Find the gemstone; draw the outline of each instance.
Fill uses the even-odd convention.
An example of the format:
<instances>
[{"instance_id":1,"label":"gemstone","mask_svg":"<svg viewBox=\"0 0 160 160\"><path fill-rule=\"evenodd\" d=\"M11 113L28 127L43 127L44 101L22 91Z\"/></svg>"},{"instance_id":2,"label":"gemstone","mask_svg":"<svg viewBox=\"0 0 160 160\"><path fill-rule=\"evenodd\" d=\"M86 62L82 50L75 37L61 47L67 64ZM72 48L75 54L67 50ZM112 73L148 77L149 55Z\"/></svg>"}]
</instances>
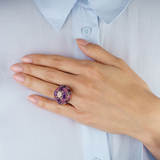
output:
<instances>
[{"instance_id":1,"label":"gemstone","mask_svg":"<svg viewBox=\"0 0 160 160\"><path fill-rule=\"evenodd\" d=\"M57 94L57 96L59 99L62 95L63 94L59 91Z\"/></svg>"},{"instance_id":2,"label":"gemstone","mask_svg":"<svg viewBox=\"0 0 160 160\"><path fill-rule=\"evenodd\" d=\"M70 93L67 98L70 99L71 97Z\"/></svg>"},{"instance_id":3,"label":"gemstone","mask_svg":"<svg viewBox=\"0 0 160 160\"><path fill-rule=\"evenodd\" d=\"M67 103L70 99L67 99L66 102Z\"/></svg>"},{"instance_id":4,"label":"gemstone","mask_svg":"<svg viewBox=\"0 0 160 160\"><path fill-rule=\"evenodd\" d=\"M67 86L66 87L67 89L71 89Z\"/></svg>"},{"instance_id":5,"label":"gemstone","mask_svg":"<svg viewBox=\"0 0 160 160\"><path fill-rule=\"evenodd\" d=\"M69 91L65 88L63 88L63 91L67 93Z\"/></svg>"},{"instance_id":6,"label":"gemstone","mask_svg":"<svg viewBox=\"0 0 160 160\"><path fill-rule=\"evenodd\" d=\"M63 99L67 98L66 97L66 93L63 93Z\"/></svg>"},{"instance_id":7,"label":"gemstone","mask_svg":"<svg viewBox=\"0 0 160 160\"><path fill-rule=\"evenodd\" d=\"M59 91L63 91L61 90L65 87L61 86L59 89Z\"/></svg>"},{"instance_id":8,"label":"gemstone","mask_svg":"<svg viewBox=\"0 0 160 160\"><path fill-rule=\"evenodd\" d=\"M57 101L60 105L61 103L61 102L59 98L58 97Z\"/></svg>"},{"instance_id":9,"label":"gemstone","mask_svg":"<svg viewBox=\"0 0 160 160\"><path fill-rule=\"evenodd\" d=\"M57 94L56 90L54 93L55 97Z\"/></svg>"},{"instance_id":10,"label":"gemstone","mask_svg":"<svg viewBox=\"0 0 160 160\"><path fill-rule=\"evenodd\" d=\"M61 104L65 104L66 102L66 100L64 98L61 102L63 103Z\"/></svg>"}]
</instances>

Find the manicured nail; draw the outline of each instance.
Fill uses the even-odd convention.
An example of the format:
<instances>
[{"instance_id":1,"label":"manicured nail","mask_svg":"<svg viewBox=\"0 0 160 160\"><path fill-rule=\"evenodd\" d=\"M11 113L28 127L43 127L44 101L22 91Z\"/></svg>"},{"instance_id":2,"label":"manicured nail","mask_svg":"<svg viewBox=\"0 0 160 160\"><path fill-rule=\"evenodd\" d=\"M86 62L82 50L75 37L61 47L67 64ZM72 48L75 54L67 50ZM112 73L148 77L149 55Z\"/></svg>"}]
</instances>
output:
<instances>
[{"instance_id":1,"label":"manicured nail","mask_svg":"<svg viewBox=\"0 0 160 160\"><path fill-rule=\"evenodd\" d=\"M13 78L17 81L22 82L24 82L25 78L23 75L19 74L15 74L14 76L13 74Z\"/></svg>"},{"instance_id":2,"label":"manicured nail","mask_svg":"<svg viewBox=\"0 0 160 160\"><path fill-rule=\"evenodd\" d=\"M32 59L31 56L25 56L21 58L21 61L27 63L32 63Z\"/></svg>"},{"instance_id":3,"label":"manicured nail","mask_svg":"<svg viewBox=\"0 0 160 160\"><path fill-rule=\"evenodd\" d=\"M13 65L9 68L14 72L22 72L22 66L20 65L14 64L16 65Z\"/></svg>"},{"instance_id":4,"label":"manicured nail","mask_svg":"<svg viewBox=\"0 0 160 160\"><path fill-rule=\"evenodd\" d=\"M28 96L27 99L33 103L37 104L36 103L38 102L38 98L34 96Z\"/></svg>"},{"instance_id":5,"label":"manicured nail","mask_svg":"<svg viewBox=\"0 0 160 160\"><path fill-rule=\"evenodd\" d=\"M87 45L89 42L83 39L76 39L76 42L80 44L81 45Z\"/></svg>"}]
</instances>

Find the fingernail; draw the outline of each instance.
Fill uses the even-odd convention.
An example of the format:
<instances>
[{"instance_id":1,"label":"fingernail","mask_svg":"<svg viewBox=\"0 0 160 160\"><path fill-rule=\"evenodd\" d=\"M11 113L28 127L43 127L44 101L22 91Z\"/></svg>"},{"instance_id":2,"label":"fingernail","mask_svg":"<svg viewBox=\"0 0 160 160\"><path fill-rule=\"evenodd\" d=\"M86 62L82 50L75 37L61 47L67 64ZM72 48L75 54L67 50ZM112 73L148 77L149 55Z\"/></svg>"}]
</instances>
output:
<instances>
[{"instance_id":1,"label":"fingernail","mask_svg":"<svg viewBox=\"0 0 160 160\"><path fill-rule=\"evenodd\" d=\"M86 46L89 42L83 39L76 39L76 42L80 44L81 45L85 45Z\"/></svg>"},{"instance_id":2,"label":"fingernail","mask_svg":"<svg viewBox=\"0 0 160 160\"><path fill-rule=\"evenodd\" d=\"M21 58L21 62L22 61L26 63L32 63L32 59L31 56L25 56Z\"/></svg>"},{"instance_id":3,"label":"fingernail","mask_svg":"<svg viewBox=\"0 0 160 160\"><path fill-rule=\"evenodd\" d=\"M14 72L22 72L22 67L23 66L19 65L15 64L17 65L13 65L9 68Z\"/></svg>"},{"instance_id":4,"label":"fingernail","mask_svg":"<svg viewBox=\"0 0 160 160\"><path fill-rule=\"evenodd\" d=\"M17 81L22 82L24 82L25 78L24 76L19 74L15 74L14 76L13 74L13 78Z\"/></svg>"},{"instance_id":5,"label":"fingernail","mask_svg":"<svg viewBox=\"0 0 160 160\"><path fill-rule=\"evenodd\" d=\"M33 103L37 104L36 103L38 102L38 98L34 96L28 96L27 99Z\"/></svg>"}]
</instances>

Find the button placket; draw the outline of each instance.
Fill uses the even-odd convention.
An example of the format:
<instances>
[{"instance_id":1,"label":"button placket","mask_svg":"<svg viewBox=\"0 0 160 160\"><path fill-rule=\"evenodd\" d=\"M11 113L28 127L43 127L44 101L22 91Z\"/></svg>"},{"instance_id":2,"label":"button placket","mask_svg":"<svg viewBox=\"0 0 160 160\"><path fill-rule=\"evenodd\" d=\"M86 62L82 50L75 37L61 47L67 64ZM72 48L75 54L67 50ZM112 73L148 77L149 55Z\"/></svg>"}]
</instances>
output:
<instances>
[{"instance_id":1,"label":"button placket","mask_svg":"<svg viewBox=\"0 0 160 160\"><path fill-rule=\"evenodd\" d=\"M80 2L79 4L81 5L76 5L72 10L73 33L74 41L74 58L77 59L83 59L93 61L90 57L86 55L81 51L76 42L76 38L84 39L90 42L95 44L99 44L99 33L98 18L91 7L90 8L89 3L86 9L84 4L82 7ZM82 136L82 148L83 150L84 160L100 160L104 159L104 160L108 159L109 160L108 147L108 142L107 137L105 132L80 124L79 123L81 138Z\"/></svg>"}]
</instances>

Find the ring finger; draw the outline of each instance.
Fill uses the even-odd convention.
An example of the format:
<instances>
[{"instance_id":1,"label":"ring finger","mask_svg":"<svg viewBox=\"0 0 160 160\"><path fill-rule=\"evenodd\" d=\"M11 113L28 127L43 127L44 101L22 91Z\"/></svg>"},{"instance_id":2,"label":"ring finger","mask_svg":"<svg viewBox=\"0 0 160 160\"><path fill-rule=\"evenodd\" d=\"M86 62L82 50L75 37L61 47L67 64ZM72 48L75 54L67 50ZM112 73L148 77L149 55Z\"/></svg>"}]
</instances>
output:
<instances>
[{"instance_id":1,"label":"ring finger","mask_svg":"<svg viewBox=\"0 0 160 160\"><path fill-rule=\"evenodd\" d=\"M16 81L22 85L26 86L26 87L34 90L38 92L43 94L44 95L54 99L54 93L55 89L59 86L58 85L43 81L32 76L23 74L24 73L17 73L13 75L13 77ZM72 95L70 100L69 103L74 105L75 104L74 101L76 101L76 100L72 87L71 88Z\"/></svg>"}]
</instances>

